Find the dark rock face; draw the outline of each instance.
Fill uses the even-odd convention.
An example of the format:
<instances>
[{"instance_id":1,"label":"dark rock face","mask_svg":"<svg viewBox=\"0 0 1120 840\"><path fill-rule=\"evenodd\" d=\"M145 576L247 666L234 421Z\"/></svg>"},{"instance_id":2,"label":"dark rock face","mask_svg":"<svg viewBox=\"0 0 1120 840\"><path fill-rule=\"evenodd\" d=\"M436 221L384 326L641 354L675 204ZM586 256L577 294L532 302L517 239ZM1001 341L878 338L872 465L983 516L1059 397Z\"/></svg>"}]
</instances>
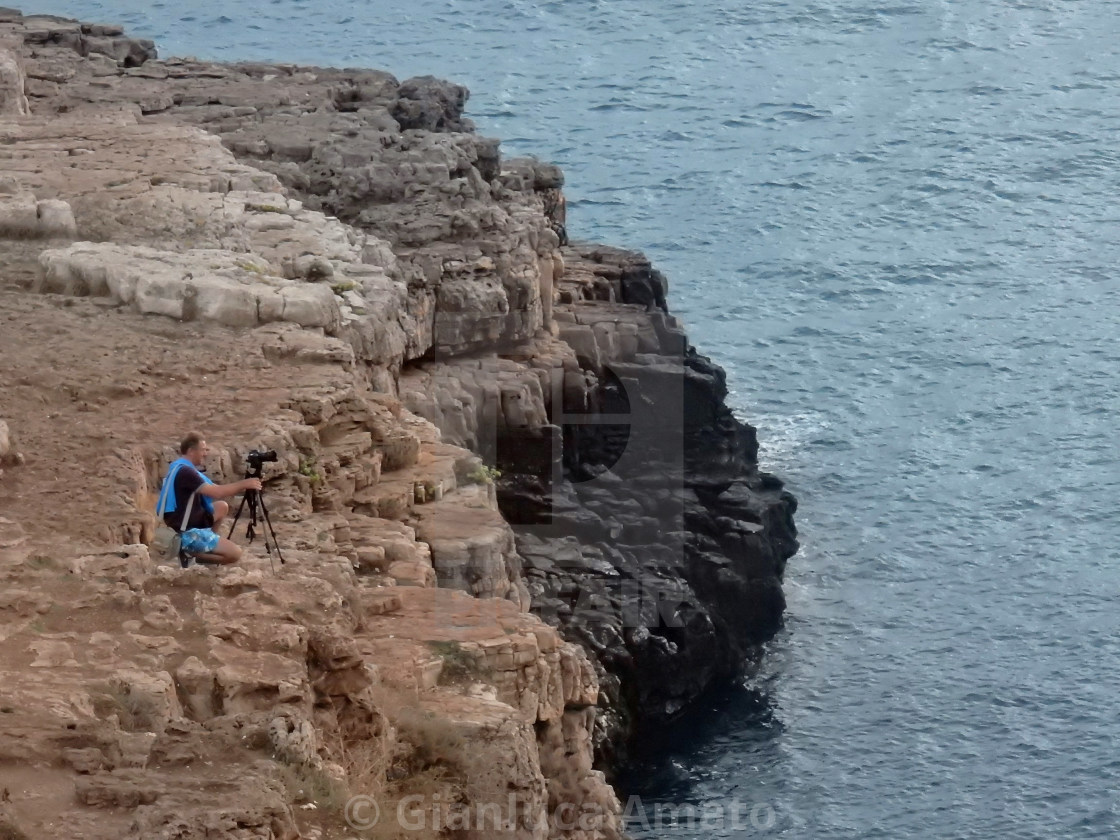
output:
<instances>
[{"instance_id":1,"label":"dark rock face","mask_svg":"<svg viewBox=\"0 0 1120 840\"><path fill-rule=\"evenodd\" d=\"M594 341L576 355L595 384L584 393L551 407L556 439L563 441L560 463L527 475L524 440L513 440L500 449L499 467L510 477L501 482L499 500L516 531L535 611L592 651L603 669L602 752L611 758L621 740L613 736L668 722L711 687L738 675L779 625L784 607L781 580L786 560L796 551L795 501L778 480L758 471L755 430L735 418L725 404L726 390L724 371L694 350L665 308L665 281L640 254L581 245L566 252L567 279L561 283L561 335L591 324ZM624 336L630 324L643 352L630 353L604 336Z\"/></svg>"},{"instance_id":2,"label":"dark rock face","mask_svg":"<svg viewBox=\"0 0 1120 840\"><path fill-rule=\"evenodd\" d=\"M133 39L125 37L121 26L82 23L49 15L23 17L22 22L26 28L25 43L43 47L60 47L72 50L83 56L98 54L111 58L126 68L138 67L157 56L154 42L146 39ZM16 21L18 13L8 9L7 19ZM0 20L6 19L0 11Z\"/></svg>"},{"instance_id":3,"label":"dark rock face","mask_svg":"<svg viewBox=\"0 0 1120 840\"><path fill-rule=\"evenodd\" d=\"M462 114L469 94L467 88L429 76L406 80L398 90L398 99L392 112L403 130L416 129L432 131L469 131L474 128L471 122L463 119Z\"/></svg>"}]
</instances>

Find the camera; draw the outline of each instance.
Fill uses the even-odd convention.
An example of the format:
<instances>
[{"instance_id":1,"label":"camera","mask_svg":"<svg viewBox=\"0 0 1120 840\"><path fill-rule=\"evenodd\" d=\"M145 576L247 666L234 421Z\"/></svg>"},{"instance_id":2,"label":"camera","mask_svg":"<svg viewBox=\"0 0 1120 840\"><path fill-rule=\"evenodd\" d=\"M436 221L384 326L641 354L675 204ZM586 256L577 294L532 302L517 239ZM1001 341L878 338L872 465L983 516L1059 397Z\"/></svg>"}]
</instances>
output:
<instances>
[{"instance_id":1,"label":"camera","mask_svg":"<svg viewBox=\"0 0 1120 840\"><path fill-rule=\"evenodd\" d=\"M259 522L258 515L263 515L265 539L264 543L271 562L273 548L282 565L285 561L280 551L261 489L246 489L229 530L229 537L232 538L234 531L244 509L248 505L249 519L246 529L246 535L250 544L254 540ZM274 450L254 450L247 452L244 458L246 467L246 478L263 479L262 468L264 463L278 462L278 453Z\"/></svg>"},{"instance_id":2,"label":"camera","mask_svg":"<svg viewBox=\"0 0 1120 840\"><path fill-rule=\"evenodd\" d=\"M245 457L247 465L253 469L259 471L264 463L269 462L276 462L279 456L275 450L262 451L256 450L251 450Z\"/></svg>"}]
</instances>

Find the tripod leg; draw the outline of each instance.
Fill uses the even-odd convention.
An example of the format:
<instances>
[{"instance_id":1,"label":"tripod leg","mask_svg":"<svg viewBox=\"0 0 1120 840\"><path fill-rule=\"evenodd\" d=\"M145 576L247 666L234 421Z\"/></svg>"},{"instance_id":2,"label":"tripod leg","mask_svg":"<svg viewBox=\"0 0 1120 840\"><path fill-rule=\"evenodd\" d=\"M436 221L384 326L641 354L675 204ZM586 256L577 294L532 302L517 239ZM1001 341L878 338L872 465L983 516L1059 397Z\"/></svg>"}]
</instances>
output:
<instances>
[{"instance_id":1,"label":"tripod leg","mask_svg":"<svg viewBox=\"0 0 1120 840\"><path fill-rule=\"evenodd\" d=\"M259 504L263 516L266 529L266 547L267 545L267 539L270 537L276 549L276 553L282 565L285 563L280 550L267 508L264 501L263 492L259 496Z\"/></svg>"},{"instance_id":2,"label":"tripod leg","mask_svg":"<svg viewBox=\"0 0 1120 840\"><path fill-rule=\"evenodd\" d=\"M247 490L244 498L248 501L249 513L249 519L246 534L248 542L251 544L255 538L256 531L256 527L259 521L258 517L259 491Z\"/></svg>"},{"instance_id":3,"label":"tripod leg","mask_svg":"<svg viewBox=\"0 0 1120 840\"><path fill-rule=\"evenodd\" d=\"M236 526L246 504L247 496L243 496L231 523L227 537L232 538Z\"/></svg>"}]
</instances>

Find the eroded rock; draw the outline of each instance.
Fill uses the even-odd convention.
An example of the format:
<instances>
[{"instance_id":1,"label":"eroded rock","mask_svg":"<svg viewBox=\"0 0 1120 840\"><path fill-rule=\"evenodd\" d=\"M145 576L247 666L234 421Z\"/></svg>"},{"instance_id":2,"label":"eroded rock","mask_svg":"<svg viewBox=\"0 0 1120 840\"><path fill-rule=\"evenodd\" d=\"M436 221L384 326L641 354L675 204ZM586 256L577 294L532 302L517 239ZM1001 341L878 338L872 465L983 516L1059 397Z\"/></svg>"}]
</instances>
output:
<instances>
[{"instance_id":1,"label":"eroded rock","mask_svg":"<svg viewBox=\"0 0 1120 840\"><path fill-rule=\"evenodd\" d=\"M22 116L29 113L29 106L25 92L25 74L22 66L13 52L0 46L0 116Z\"/></svg>"}]
</instances>

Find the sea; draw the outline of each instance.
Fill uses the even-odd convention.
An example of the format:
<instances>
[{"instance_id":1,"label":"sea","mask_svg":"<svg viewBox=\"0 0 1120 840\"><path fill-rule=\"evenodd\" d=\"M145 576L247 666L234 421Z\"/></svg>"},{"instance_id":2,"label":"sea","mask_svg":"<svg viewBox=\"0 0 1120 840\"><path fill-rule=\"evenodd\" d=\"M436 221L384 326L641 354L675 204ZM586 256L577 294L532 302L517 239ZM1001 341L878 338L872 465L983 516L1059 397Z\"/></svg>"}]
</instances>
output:
<instances>
[{"instance_id":1,"label":"sea","mask_svg":"<svg viewBox=\"0 0 1120 840\"><path fill-rule=\"evenodd\" d=\"M385 68L399 77L434 74L470 87L469 116L510 155L535 155L565 168L571 235L644 250L671 279L670 302L699 348L727 369L734 411L759 428L763 468L781 475L798 498L802 551L788 565L786 626L768 646L762 670L669 731L629 769L619 790L637 838L1112 838L1120 835L1120 344L1120 20L1114 0L367 0L331 4L314 0L39 0L31 10L125 24L133 35L155 38L162 54Z\"/></svg>"}]
</instances>

